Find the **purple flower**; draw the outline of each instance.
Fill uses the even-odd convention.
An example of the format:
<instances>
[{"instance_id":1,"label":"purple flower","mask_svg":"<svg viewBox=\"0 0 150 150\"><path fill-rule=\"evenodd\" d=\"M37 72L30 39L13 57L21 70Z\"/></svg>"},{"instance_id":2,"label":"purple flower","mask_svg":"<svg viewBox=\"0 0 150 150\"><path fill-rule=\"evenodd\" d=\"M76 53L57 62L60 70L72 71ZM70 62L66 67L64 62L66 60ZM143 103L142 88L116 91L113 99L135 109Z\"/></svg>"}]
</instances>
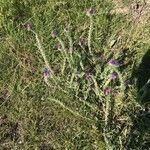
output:
<instances>
[{"instance_id":1,"label":"purple flower","mask_svg":"<svg viewBox=\"0 0 150 150\"><path fill-rule=\"evenodd\" d=\"M91 16L93 16L95 12L94 9L90 8L89 8L86 13L86 15L90 17Z\"/></svg>"},{"instance_id":2,"label":"purple flower","mask_svg":"<svg viewBox=\"0 0 150 150\"><path fill-rule=\"evenodd\" d=\"M117 60L113 59L112 59L107 63L110 65L116 67L120 67L121 65Z\"/></svg>"},{"instance_id":3,"label":"purple flower","mask_svg":"<svg viewBox=\"0 0 150 150\"><path fill-rule=\"evenodd\" d=\"M118 76L119 75L115 72L111 74L110 77L111 80L115 80Z\"/></svg>"},{"instance_id":4,"label":"purple flower","mask_svg":"<svg viewBox=\"0 0 150 150\"><path fill-rule=\"evenodd\" d=\"M45 68L43 72L44 79L45 77L47 79L48 78L50 74L50 70L47 68Z\"/></svg>"},{"instance_id":5,"label":"purple flower","mask_svg":"<svg viewBox=\"0 0 150 150\"><path fill-rule=\"evenodd\" d=\"M54 39L57 35L56 31L52 31L51 34L51 35Z\"/></svg>"}]
</instances>

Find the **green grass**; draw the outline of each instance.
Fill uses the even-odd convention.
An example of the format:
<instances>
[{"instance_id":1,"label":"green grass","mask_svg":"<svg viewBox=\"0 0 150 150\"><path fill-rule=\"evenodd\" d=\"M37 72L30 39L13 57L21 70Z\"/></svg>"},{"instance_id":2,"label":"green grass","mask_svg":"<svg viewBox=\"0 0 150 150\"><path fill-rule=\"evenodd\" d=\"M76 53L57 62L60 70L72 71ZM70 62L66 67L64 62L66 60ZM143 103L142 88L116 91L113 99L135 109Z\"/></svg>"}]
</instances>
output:
<instances>
[{"instance_id":1,"label":"green grass","mask_svg":"<svg viewBox=\"0 0 150 150\"><path fill-rule=\"evenodd\" d=\"M148 149L150 145L150 135L149 118L143 115L145 107L149 107L149 102L141 101L138 95L139 89L137 83L142 75L140 72L141 68L148 70L146 66L150 63L149 59L144 68L141 64L145 54L149 57L150 41L149 42L150 32L149 9L145 9L145 13L141 14L136 14L132 12L128 14L111 14L115 4L112 0L96 0L92 1L86 0L21 0L0 0L0 141L1 149L46 150L54 149L81 150L99 150L112 149L116 150L133 149ZM108 64L109 59L115 59L124 64L119 67L115 67ZM90 17L86 15L86 10L91 7L94 9L95 13ZM116 72L118 76L116 80L110 81L110 73ZM126 7L130 7L132 1L124 0L122 5ZM43 72L46 67L49 71L48 78L43 76ZM103 92L109 87L114 92L107 95ZM51 36L52 31L56 32L56 38ZM31 26L31 30L26 30L29 23ZM132 82L126 87L127 81ZM59 42L60 49L56 48ZM146 79L142 84L146 84ZM122 50L124 54L121 55Z\"/></svg>"}]
</instances>

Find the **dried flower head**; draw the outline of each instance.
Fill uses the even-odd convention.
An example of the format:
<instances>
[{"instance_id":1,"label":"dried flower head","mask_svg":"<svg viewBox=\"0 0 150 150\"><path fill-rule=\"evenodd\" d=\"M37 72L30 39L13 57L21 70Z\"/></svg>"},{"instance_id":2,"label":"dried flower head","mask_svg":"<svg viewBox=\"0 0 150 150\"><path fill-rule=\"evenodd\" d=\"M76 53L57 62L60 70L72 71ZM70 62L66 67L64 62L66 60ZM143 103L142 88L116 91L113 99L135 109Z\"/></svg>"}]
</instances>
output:
<instances>
[{"instance_id":1,"label":"dried flower head","mask_svg":"<svg viewBox=\"0 0 150 150\"><path fill-rule=\"evenodd\" d=\"M112 93L112 88L110 87L106 87L104 90L104 94L107 95L113 94Z\"/></svg>"},{"instance_id":2,"label":"dried flower head","mask_svg":"<svg viewBox=\"0 0 150 150\"><path fill-rule=\"evenodd\" d=\"M124 82L126 88L130 87L133 83L134 82L130 79L125 80L125 84Z\"/></svg>"},{"instance_id":3,"label":"dried flower head","mask_svg":"<svg viewBox=\"0 0 150 150\"><path fill-rule=\"evenodd\" d=\"M56 49L61 50L62 48L61 44L59 43L56 44Z\"/></svg>"},{"instance_id":4,"label":"dried flower head","mask_svg":"<svg viewBox=\"0 0 150 150\"><path fill-rule=\"evenodd\" d=\"M87 44L87 42L85 38L80 38L79 41L78 45L79 44L82 48L82 46L86 46Z\"/></svg>"},{"instance_id":5,"label":"dried flower head","mask_svg":"<svg viewBox=\"0 0 150 150\"><path fill-rule=\"evenodd\" d=\"M56 31L52 31L51 34L51 35L54 39L57 35Z\"/></svg>"},{"instance_id":6,"label":"dried flower head","mask_svg":"<svg viewBox=\"0 0 150 150\"><path fill-rule=\"evenodd\" d=\"M92 74L90 73L85 73L85 78L86 80L90 80L92 78Z\"/></svg>"},{"instance_id":7,"label":"dried flower head","mask_svg":"<svg viewBox=\"0 0 150 150\"><path fill-rule=\"evenodd\" d=\"M32 27L32 24L31 23L27 23L26 25L27 31L31 31Z\"/></svg>"},{"instance_id":8,"label":"dried flower head","mask_svg":"<svg viewBox=\"0 0 150 150\"><path fill-rule=\"evenodd\" d=\"M70 47L68 50L68 53L72 54L73 50L74 49Z\"/></svg>"},{"instance_id":9,"label":"dried flower head","mask_svg":"<svg viewBox=\"0 0 150 150\"><path fill-rule=\"evenodd\" d=\"M93 16L95 12L93 8L89 8L86 13L86 15L90 17L91 16Z\"/></svg>"}]
</instances>

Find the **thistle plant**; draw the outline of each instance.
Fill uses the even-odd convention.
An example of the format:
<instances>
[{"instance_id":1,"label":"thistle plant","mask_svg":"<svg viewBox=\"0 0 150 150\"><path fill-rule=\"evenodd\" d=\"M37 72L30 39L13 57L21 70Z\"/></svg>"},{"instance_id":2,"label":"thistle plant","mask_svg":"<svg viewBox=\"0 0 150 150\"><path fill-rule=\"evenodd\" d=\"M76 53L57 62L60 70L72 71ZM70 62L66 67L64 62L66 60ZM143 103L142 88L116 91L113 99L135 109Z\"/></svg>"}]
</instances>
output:
<instances>
[{"instance_id":1,"label":"thistle plant","mask_svg":"<svg viewBox=\"0 0 150 150\"><path fill-rule=\"evenodd\" d=\"M124 80L121 73L120 73L119 69L124 64L120 64L116 59L111 58L105 65L104 70L98 71L94 72L89 70L98 70L92 63L95 62L95 58L92 47L92 38L94 18L93 17L95 11L91 8L87 10L86 14L89 18L89 22L90 22L87 40L88 49L88 53L92 56L92 60L86 59L93 65L92 67L88 65L79 52L75 51L74 45L69 28L65 28L64 34L68 41L67 45L58 34L55 30L51 32L51 37L58 42L56 46L62 57L63 62L60 63L61 68L60 69L61 74L55 75L55 73L51 67L43 49L38 36L37 33L28 27L28 31L31 31L35 36L38 48L40 53L43 58L45 64L45 68L43 72L43 76L45 81L47 85L52 86L53 82L49 79L51 78L55 81L53 86L57 89L69 95L73 95L76 101L78 101L89 108L92 112L97 114L101 111L103 111L104 128L103 133L105 142L108 148L112 147L108 134L107 129L109 125L109 112L111 108L110 104L115 98L118 92L124 92L125 89ZM92 117L82 115L78 112L72 109L65 105L61 100L51 97L49 99L56 103L72 114L87 120L95 122L98 119L93 119ZM100 111L94 101L94 99L98 99L98 102L103 102L102 109ZM91 92L93 94L92 103L89 99ZM119 82L119 86L120 87L116 86L116 82ZM69 50L66 48L69 47ZM88 71L86 71L86 67ZM98 65L101 66L101 64Z\"/></svg>"}]
</instances>

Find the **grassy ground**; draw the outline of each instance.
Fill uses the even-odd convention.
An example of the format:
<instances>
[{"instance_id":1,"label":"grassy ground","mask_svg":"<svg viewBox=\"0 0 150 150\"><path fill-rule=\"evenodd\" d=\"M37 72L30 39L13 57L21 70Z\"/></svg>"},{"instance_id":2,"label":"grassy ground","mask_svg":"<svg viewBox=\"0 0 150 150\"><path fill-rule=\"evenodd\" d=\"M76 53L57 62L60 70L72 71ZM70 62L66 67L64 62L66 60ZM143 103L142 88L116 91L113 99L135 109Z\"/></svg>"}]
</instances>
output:
<instances>
[{"instance_id":1,"label":"grassy ground","mask_svg":"<svg viewBox=\"0 0 150 150\"><path fill-rule=\"evenodd\" d=\"M64 149L71 150L97 150L112 149L116 150L133 149L139 150L143 149L147 150L150 146L150 129L149 125L150 121L146 114L148 113L148 98L139 96L138 92L147 81L149 77L150 51L150 4L148 0L143 1L123 0L95 0L91 1L87 0L11 0L0 0L0 145L2 150L33 150L45 150L56 149L60 150Z\"/></svg>"}]
</instances>

